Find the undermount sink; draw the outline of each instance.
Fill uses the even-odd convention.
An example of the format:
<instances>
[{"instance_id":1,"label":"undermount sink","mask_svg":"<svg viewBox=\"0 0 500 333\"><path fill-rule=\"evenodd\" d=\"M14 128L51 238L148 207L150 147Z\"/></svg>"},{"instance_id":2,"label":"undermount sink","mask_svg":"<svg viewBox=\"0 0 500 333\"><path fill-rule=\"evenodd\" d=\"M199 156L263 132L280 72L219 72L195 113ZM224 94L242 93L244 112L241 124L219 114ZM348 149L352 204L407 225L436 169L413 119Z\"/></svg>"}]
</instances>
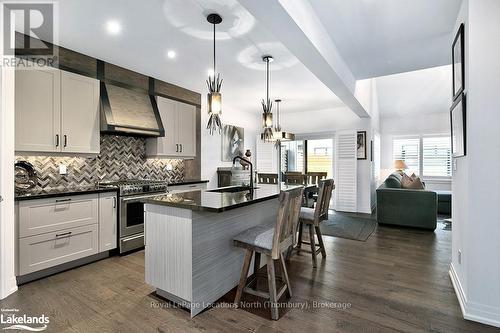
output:
<instances>
[{"instance_id":1,"label":"undermount sink","mask_svg":"<svg viewBox=\"0 0 500 333\"><path fill-rule=\"evenodd\" d=\"M207 190L207 192L230 193L241 192L246 191L250 191L251 189L250 187L244 186L230 186L232 187L227 187L210 190ZM258 187L254 187L253 189L258 189Z\"/></svg>"}]
</instances>

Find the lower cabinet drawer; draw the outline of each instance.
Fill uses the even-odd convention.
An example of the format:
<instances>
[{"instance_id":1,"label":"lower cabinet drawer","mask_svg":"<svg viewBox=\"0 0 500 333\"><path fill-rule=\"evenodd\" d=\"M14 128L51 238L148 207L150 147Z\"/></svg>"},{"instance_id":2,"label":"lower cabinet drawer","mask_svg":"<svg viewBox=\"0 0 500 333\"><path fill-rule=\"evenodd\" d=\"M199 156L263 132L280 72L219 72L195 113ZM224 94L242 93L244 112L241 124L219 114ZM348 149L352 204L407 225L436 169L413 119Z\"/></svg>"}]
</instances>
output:
<instances>
[{"instance_id":1,"label":"lower cabinet drawer","mask_svg":"<svg viewBox=\"0 0 500 333\"><path fill-rule=\"evenodd\" d=\"M19 274L23 275L51 267L88 256L98 253L98 224L83 226L40 235L23 238L19 240Z\"/></svg>"}]
</instances>

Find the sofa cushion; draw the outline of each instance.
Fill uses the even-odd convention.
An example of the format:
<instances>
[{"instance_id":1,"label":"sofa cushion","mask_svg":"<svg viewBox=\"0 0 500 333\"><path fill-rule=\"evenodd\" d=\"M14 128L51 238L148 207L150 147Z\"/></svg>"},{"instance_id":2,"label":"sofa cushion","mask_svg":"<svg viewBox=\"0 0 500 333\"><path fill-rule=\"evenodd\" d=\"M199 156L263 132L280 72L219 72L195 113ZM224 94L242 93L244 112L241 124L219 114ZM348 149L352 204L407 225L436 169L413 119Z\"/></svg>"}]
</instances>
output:
<instances>
[{"instance_id":1,"label":"sofa cushion","mask_svg":"<svg viewBox=\"0 0 500 333\"><path fill-rule=\"evenodd\" d=\"M411 178L407 176L406 175L407 178L402 181L402 188L407 189L425 189L425 187L421 180L417 177L415 180L411 180Z\"/></svg>"},{"instance_id":2,"label":"sofa cushion","mask_svg":"<svg viewBox=\"0 0 500 333\"><path fill-rule=\"evenodd\" d=\"M396 173L392 173L385 181L385 183L386 187L391 188L401 188L401 181L402 177L400 174Z\"/></svg>"}]
</instances>

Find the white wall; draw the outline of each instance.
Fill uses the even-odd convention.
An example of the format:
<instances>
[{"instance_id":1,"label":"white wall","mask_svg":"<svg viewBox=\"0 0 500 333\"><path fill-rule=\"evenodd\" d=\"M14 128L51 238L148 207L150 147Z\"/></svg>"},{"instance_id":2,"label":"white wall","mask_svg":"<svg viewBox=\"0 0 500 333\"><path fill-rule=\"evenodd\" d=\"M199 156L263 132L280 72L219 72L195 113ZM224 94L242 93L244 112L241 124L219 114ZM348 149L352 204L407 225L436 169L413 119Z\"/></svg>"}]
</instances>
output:
<instances>
[{"instance_id":1,"label":"white wall","mask_svg":"<svg viewBox=\"0 0 500 333\"><path fill-rule=\"evenodd\" d=\"M381 172L380 181L384 181L387 176L393 171L392 142L394 136L415 135L450 134L450 117L448 112L442 112L433 114L419 115L381 117ZM433 190L451 190L451 181L440 181L424 179L427 188Z\"/></svg>"},{"instance_id":2,"label":"white wall","mask_svg":"<svg viewBox=\"0 0 500 333\"><path fill-rule=\"evenodd\" d=\"M17 290L15 275L15 235L14 231L15 227L14 220L14 152L14 73L13 69L6 67L0 67L0 164L0 194L4 200L0 204L0 300ZM0 54L4 54L1 50Z\"/></svg>"},{"instance_id":3,"label":"white wall","mask_svg":"<svg viewBox=\"0 0 500 333\"><path fill-rule=\"evenodd\" d=\"M210 134L206 127L208 116L204 99L202 103L201 116L201 179L209 181L208 187L213 188L217 187L217 167L228 167L232 166L232 162L221 162L221 137L218 133ZM255 139L260 129L260 115L258 106L257 104L255 114L251 114L247 112L240 111L230 108L224 108L223 104L223 112L221 116L223 124L239 126L244 128L245 149L250 149L252 153L252 163L254 163L256 154L255 147Z\"/></svg>"},{"instance_id":4,"label":"white wall","mask_svg":"<svg viewBox=\"0 0 500 333\"><path fill-rule=\"evenodd\" d=\"M465 318L500 327L500 232L499 213L500 207L500 178L494 176L496 171L495 166L500 165L500 149L499 140L500 118L498 92L500 84L500 44L492 41L500 41L500 0L464 0L456 28L461 22L465 22L466 52L466 76L467 110L466 116L467 130L467 156L455 159L456 165L453 178L452 216L453 220L452 239L452 262L450 273ZM458 254L459 250L462 254L460 262Z\"/></svg>"}]
</instances>

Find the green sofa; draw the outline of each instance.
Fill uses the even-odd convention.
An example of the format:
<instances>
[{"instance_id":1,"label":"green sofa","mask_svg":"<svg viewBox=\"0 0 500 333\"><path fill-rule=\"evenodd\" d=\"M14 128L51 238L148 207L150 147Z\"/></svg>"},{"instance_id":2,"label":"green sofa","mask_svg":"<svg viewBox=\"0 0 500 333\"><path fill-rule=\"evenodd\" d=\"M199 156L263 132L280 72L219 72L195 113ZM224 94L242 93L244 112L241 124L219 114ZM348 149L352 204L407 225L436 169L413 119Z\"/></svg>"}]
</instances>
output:
<instances>
[{"instance_id":1,"label":"green sofa","mask_svg":"<svg viewBox=\"0 0 500 333\"><path fill-rule=\"evenodd\" d=\"M379 224L386 224L435 230L437 223L437 216L438 200L436 192L427 190L403 189L401 186L401 180L402 176L397 172L390 175L385 181L377 190L377 220Z\"/></svg>"}]
</instances>

